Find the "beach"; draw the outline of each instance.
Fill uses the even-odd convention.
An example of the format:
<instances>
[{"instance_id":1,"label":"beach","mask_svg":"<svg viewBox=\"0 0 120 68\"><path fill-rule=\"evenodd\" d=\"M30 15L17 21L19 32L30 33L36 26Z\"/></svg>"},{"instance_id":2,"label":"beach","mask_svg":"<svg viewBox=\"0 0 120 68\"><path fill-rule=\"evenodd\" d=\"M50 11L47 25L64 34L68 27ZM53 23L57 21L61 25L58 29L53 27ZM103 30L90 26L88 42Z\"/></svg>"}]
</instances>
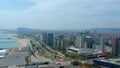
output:
<instances>
[{"instance_id":1,"label":"beach","mask_svg":"<svg viewBox=\"0 0 120 68\"><path fill-rule=\"evenodd\" d=\"M27 46L27 40L24 38L13 37L13 40L14 38L19 45L15 47L19 48L23 48Z\"/></svg>"},{"instance_id":2,"label":"beach","mask_svg":"<svg viewBox=\"0 0 120 68\"><path fill-rule=\"evenodd\" d=\"M15 54L14 49L17 48L23 48L27 46L27 40L24 38L19 38L15 36L11 38L15 39L13 40L17 40L16 41L18 44L18 46L8 49L8 55L10 56L11 54L11 56Z\"/></svg>"},{"instance_id":3,"label":"beach","mask_svg":"<svg viewBox=\"0 0 120 68\"><path fill-rule=\"evenodd\" d=\"M27 40L25 39L20 38L16 38L16 42L17 41L19 45L16 47L20 48L23 48L27 46Z\"/></svg>"}]
</instances>

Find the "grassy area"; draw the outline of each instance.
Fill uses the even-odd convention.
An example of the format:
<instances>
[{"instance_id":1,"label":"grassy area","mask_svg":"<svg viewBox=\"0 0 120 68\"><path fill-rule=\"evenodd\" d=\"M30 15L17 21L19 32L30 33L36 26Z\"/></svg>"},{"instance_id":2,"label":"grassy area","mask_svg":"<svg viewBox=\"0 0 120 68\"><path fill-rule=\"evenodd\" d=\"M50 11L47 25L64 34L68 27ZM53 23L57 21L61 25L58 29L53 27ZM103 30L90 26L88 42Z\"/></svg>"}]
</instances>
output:
<instances>
[{"instance_id":1,"label":"grassy area","mask_svg":"<svg viewBox=\"0 0 120 68\"><path fill-rule=\"evenodd\" d=\"M30 61L28 56L26 57L25 58L26 64L30 64Z\"/></svg>"},{"instance_id":2,"label":"grassy area","mask_svg":"<svg viewBox=\"0 0 120 68\"><path fill-rule=\"evenodd\" d=\"M68 57L74 60L76 59L81 60L85 60L86 58L86 56L78 54L70 53L63 51L62 53L67 57Z\"/></svg>"},{"instance_id":3,"label":"grassy area","mask_svg":"<svg viewBox=\"0 0 120 68\"><path fill-rule=\"evenodd\" d=\"M113 55L109 55L104 58L106 59L111 59L118 58L118 56Z\"/></svg>"},{"instance_id":4,"label":"grassy area","mask_svg":"<svg viewBox=\"0 0 120 68\"><path fill-rule=\"evenodd\" d=\"M64 61L72 61L73 59L68 57L64 57Z\"/></svg>"},{"instance_id":5,"label":"grassy area","mask_svg":"<svg viewBox=\"0 0 120 68\"><path fill-rule=\"evenodd\" d=\"M101 66L97 65L92 65L87 63L83 63L79 62L76 60L77 61L73 61L70 63L74 66L78 66L78 68L101 68Z\"/></svg>"},{"instance_id":6,"label":"grassy area","mask_svg":"<svg viewBox=\"0 0 120 68\"><path fill-rule=\"evenodd\" d=\"M52 57L46 54L45 53L45 57L48 58L52 58Z\"/></svg>"}]
</instances>

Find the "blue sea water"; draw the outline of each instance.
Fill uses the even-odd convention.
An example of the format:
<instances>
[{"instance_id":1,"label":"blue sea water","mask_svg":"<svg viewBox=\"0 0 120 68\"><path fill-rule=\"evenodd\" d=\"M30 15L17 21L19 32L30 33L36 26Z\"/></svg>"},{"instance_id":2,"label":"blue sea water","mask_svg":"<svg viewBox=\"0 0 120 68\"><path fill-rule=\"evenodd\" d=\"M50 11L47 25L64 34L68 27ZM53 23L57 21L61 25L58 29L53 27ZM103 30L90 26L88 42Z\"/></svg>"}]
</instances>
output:
<instances>
[{"instance_id":1,"label":"blue sea water","mask_svg":"<svg viewBox=\"0 0 120 68\"><path fill-rule=\"evenodd\" d=\"M15 47L19 45L16 41L16 39L15 41L12 37L13 34L10 34L9 32L9 34L4 32L0 32L0 48L11 48Z\"/></svg>"}]
</instances>

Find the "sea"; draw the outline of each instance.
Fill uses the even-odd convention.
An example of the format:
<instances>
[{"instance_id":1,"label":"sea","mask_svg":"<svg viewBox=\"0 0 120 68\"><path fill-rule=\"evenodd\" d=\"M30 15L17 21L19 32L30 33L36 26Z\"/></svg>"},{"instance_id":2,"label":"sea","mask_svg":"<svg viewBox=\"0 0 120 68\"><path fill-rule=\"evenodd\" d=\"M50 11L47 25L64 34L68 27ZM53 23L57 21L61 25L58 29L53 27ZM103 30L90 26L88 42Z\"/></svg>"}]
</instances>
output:
<instances>
[{"instance_id":1,"label":"sea","mask_svg":"<svg viewBox=\"0 0 120 68\"><path fill-rule=\"evenodd\" d=\"M0 31L0 48L11 48L15 47L19 45L16 40L12 38L13 34L14 33L8 33L4 31Z\"/></svg>"}]
</instances>

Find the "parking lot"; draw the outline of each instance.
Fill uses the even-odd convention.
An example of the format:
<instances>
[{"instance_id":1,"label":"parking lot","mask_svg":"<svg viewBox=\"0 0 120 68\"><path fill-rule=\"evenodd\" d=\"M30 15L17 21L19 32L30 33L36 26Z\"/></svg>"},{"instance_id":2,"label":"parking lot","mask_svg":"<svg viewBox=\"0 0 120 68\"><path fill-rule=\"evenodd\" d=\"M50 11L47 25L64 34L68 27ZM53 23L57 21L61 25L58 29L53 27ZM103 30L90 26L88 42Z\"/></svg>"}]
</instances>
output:
<instances>
[{"instance_id":1,"label":"parking lot","mask_svg":"<svg viewBox=\"0 0 120 68\"><path fill-rule=\"evenodd\" d=\"M25 65L26 64L25 59L26 56L28 56L28 52L26 51L27 52L20 51L16 48L15 50L14 48L14 53L11 55L6 55L4 58L0 59L0 67L7 66L12 66Z\"/></svg>"}]
</instances>

